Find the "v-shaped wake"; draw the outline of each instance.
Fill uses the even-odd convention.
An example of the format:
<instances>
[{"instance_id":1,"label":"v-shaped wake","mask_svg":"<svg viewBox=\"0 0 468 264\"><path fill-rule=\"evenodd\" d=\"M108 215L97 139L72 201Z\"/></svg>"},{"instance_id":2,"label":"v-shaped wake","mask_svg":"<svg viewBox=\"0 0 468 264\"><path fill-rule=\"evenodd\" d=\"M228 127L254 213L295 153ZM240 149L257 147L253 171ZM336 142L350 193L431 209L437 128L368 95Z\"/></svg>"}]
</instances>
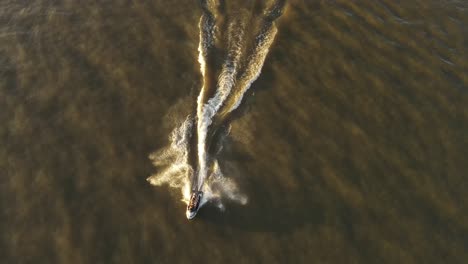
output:
<instances>
[{"instance_id":1,"label":"v-shaped wake","mask_svg":"<svg viewBox=\"0 0 468 264\"><path fill-rule=\"evenodd\" d=\"M262 11L253 12L246 7L233 3L226 4L215 1L203 0L201 4L203 12L200 19L199 27L200 31L199 54L198 59L203 80L203 84L197 99L197 106L195 114L188 116L185 121L174 130L170 137L171 145L161 151L154 153L150 156L156 166L164 169L148 178L149 183L156 185L168 184L172 187L181 189L183 194L183 200L188 203L187 217L196 212L205 203L210 200L216 201L219 207L223 208L220 198L226 198L245 204L247 200L246 196L241 194L233 180L223 176L215 153L210 153L212 145L222 143L214 141L223 139L215 136L222 126L226 126L230 116L241 105L243 97L252 84L259 76L270 47L277 32L274 22L282 13L285 1L273 1L269 4L260 4L260 0L250 9Z\"/></svg>"}]
</instances>

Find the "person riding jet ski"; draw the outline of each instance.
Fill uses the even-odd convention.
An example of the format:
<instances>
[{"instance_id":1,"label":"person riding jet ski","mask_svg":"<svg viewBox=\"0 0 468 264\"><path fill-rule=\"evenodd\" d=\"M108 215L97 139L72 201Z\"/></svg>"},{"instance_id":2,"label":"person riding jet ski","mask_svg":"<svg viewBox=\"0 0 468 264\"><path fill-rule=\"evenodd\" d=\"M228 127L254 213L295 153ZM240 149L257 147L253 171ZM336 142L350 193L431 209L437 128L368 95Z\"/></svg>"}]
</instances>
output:
<instances>
[{"instance_id":1,"label":"person riding jet ski","mask_svg":"<svg viewBox=\"0 0 468 264\"><path fill-rule=\"evenodd\" d=\"M203 194L203 192L194 190L191 195L188 206L187 207L186 215L189 220L194 218L196 215L199 209L201 201Z\"/></svg>"}]
</instances>

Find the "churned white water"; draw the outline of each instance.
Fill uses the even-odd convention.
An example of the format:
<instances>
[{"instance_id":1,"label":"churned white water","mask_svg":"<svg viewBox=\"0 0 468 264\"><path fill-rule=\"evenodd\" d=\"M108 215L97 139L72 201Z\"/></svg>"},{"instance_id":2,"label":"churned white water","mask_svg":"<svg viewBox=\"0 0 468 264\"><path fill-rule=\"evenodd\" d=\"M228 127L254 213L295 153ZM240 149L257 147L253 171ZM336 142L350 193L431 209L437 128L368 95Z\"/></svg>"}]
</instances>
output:
<instances>
[{"instance_id":1,"label":"churned white water","mask_svg":"<svg viewBox=\"0 0 468 264\"><path fill-rule=\"evenodd\" d=\"M152 184L158 186L166 184L181 191L183 200L187 204L192 190L204 192L202 205L209 201L214 202L219 208L223 208L222 199L228 199L243 204L247 203L247 196L241 193L233 179L228 175L224 175L222 171L215 153L209 153L209 145L223 142L209 142L214 140L209 133L214 133L233 111L240 106L245 93L259 76L266 57L277 31L273 21L280 16L284 1L279 1L271 6L259 17L249 16L245 9L232 16L221 15L214 1L202 1L203 12L199 25L200 31L199 54L198 59L203 82L197 101L196 115L189 116L174 129L169 138L170 146L149 155L159 171L147 179ZM216 49L225 51L221 66L213 65L213 57ZM225 32L221 31L219 27L219 17L223 17L223 23L228 23ZM196 153L196 164L190 164L190 153ZM216 47L217 39L223 39L225 47ZM216 78L215 86L211 83L212 78ZM213 72L218 72L218 76L213 76ZM246 37L248 32L253 39Z\"/></svg>"}]
</instances>

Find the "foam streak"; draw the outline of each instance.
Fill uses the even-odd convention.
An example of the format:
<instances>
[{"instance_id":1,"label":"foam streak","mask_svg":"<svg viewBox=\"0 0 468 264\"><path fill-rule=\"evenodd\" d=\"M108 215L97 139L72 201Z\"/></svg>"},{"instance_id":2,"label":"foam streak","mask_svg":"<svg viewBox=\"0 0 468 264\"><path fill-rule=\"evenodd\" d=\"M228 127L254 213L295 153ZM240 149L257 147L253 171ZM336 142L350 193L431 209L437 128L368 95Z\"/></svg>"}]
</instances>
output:
<instances>
[{"instance_id":1,"label":"foam streak","mask_svg":"<svg viewBox=\"0 0 468 264\"><path fill-rule=\"evenodd\" d=\"M172 132L170 137L171 145L163 150L155 153L150 156L156 167L167 167L149 178L150 183L156 185L168 184L172 187L182 189L183 199L187 203L191 190L200 190L204 192L202 204L209 200L216 201L221 209L225 207L220 203L222 198L230 199L245 204L248 199L240 193L234 181L228 177L224 177L215 153L209 153L209 146L220 139L213 136L229 115L240 106L245 93L259 76L270 47L277 32L274 22L282 13L285 0L279 0L265 10L261 16L255 17L248 14L248 10L244 8L236 9L236 3L228 3L229 8L221 8L215 0L201 0L203 12L199 23L200 35L198 60L200 64L200 71L203 78L203 84L197 99L196 115L190 116L177 128ZM195 163L191 162L191 155L196 156Z\"/></svg>"}]
</instances>

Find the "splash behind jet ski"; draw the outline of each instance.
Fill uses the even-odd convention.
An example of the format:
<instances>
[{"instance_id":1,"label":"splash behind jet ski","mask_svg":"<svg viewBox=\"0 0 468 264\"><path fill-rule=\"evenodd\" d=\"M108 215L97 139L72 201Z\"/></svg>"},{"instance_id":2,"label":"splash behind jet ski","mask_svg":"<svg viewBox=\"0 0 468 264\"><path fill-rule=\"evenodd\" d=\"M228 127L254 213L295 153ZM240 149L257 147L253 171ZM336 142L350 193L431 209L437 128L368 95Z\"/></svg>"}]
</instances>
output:
<instances>
[{"instance_id":1,"label":"splash behind jet ski","mask_svg":"<svg viewBox=\"0 0 468 264\"><path fill-rule=\"evenodd\" d=\"M201 201L203 194L203 192L194 190L191 195L188 206L187 205L186 216L188 220L193 219L196 215L200 207Z\"/></svg>"}]
</instances>

